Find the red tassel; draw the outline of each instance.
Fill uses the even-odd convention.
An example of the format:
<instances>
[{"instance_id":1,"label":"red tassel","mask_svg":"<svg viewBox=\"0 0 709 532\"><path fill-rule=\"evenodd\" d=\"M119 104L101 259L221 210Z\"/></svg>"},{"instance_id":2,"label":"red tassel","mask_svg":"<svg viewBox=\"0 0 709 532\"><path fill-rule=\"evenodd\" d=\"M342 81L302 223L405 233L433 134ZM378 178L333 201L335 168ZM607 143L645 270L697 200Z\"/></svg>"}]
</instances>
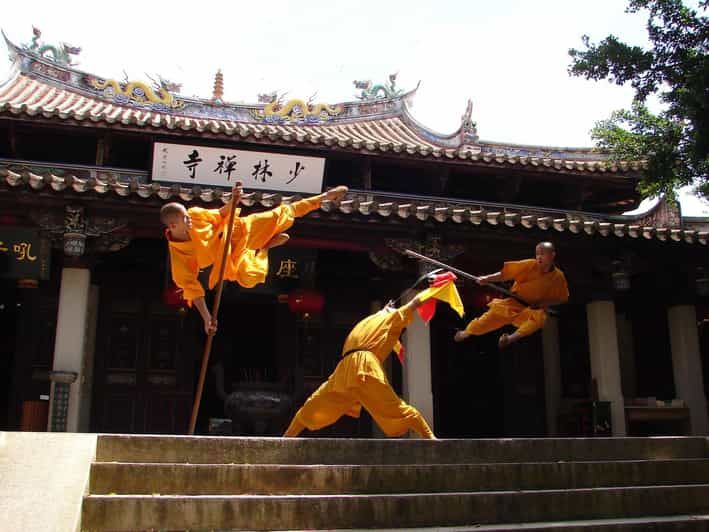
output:
<instances>
[{"instance_id":1,"label":"red tassel","mask_svg":"<svg viewBox=\"0 0 709 532\"><path fill-rule=\"evenodd\" d=\"M436 310L436 299L432 298L426 301L417 308L417 311L422 320L427 323L434 317Z\"/></svg>"},{"instance_id":2,"label":"red tassel","mask_svg":"<svg viewBox=\"0 0 709 532\"><path fill-rule=\"evenodd\" d=\"M397 356L400 361L401 365L402 364L404 363L405 351L406 351L404 346L402 344L401 347L396 353Z\"/></svg>"},{"instance_id":3,"label":"red tassel","mask_svg":"<svg viewBox=\"0 0 709 532\"><path fill-rule=\"evenodd\" d=\"M422 320L427 323L435 316L436 308L436 298L431 298L418 307L417 311ZM453 272L447 272L434 276L429 286L436 288L443 286L448 283L456 280L457 278Z\"/></svg>"}]
</instances>

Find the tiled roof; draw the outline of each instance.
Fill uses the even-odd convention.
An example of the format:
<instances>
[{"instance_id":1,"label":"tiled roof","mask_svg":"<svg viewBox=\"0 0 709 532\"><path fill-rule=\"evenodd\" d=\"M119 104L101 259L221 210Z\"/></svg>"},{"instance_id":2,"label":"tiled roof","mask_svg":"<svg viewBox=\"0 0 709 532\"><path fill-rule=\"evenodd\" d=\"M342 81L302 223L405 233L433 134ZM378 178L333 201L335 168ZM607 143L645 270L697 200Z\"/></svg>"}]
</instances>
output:
<instances>
[{"instance_id":1,"label":"tiled roof","mask_svg":"<svg viewBox=\"0 0 709 532\"><path fill-rule=\"evenodd\" d=\"M313 106L293 99L287 104L325 109L305 116L266 114L267 104L228 104L220 101L184 98L164 90L158 100L158 89L139 82L128 83L102 79L37 55L8 41L8 47L15 60L11 76L0 87L0 114L114 125L193 134L206 133L222 137L261 143L283 143L334 149L358 150L373 153L392 153L407 156L464 162L479 165L507 165L563 172L626 174L640 171L640 164L614 163L602 154L590 149L528 146L479 141L470 116L464 116L459 130L450 135L439 135L420 124L409 114L407 102L413 97L415 90L394 97L338 104L334 106ZM145 98L146 91L150 93L150 99Z\"/></svg>"},{"instance_id":2,"label":"tiled roof","mask_svg":"<svg viewBox=\"0 0 709 532\"><path fill-rule=\"evenodd\" d=\"M453 199L416 197L366 191L351 191L344 200L338 203L324 201L321 210L325 212L349 214L382 219L392 218L465 224L549 230L607 237L623 237L706 245L709 232L685 228L648 225L654 219L651 212L637 216L603 216L594 214L512 205L463 201ZM187 188L178 185L166 186L156 183L143 183L140 179L122 180L108 172L97 178L80 178L73 175L58 176L51 173L37 173L27 170L15 172L7 168L0 168L0 186L11 189L50 190L56 192L94 193L103 196L135 197L146 199L156 198L162 201L174 200L186 202L197 201L208 203L229 201L230 193L223 189ZM257 205L269 208L281 203L293 201L297 197L256 191L244 194L241 201L247 207Z\"/></svg>"}]
</instances>

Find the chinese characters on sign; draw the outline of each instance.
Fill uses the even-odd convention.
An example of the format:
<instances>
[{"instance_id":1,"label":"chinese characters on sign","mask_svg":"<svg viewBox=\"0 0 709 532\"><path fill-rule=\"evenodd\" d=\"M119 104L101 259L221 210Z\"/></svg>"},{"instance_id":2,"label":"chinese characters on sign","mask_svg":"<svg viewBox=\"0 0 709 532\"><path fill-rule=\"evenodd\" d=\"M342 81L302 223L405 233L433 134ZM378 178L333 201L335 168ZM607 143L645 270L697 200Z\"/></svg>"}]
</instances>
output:
<instances>
[{"instance_id":1,"label":"chinese characters on sign","mask_svg":"<svg viewBox=\"0 0 709 532\"><path fill-rule=\"evenodd\" d=\"M322 191L325 159L321 158L198 146L161 143L156 142L154 146L152 180L157 181L175 182L228 187L236 180L241 180L246 188L287 192L318 193Z\"/></svg>"},{"instance_id":2,"label":"chinese characters on sign","mask_svg":"<svg viewBox=\"0 0 709 532\"><path fill-rule=\"evenodd\" d=\"M13 252L17 261L33 261L37 260L37 257L32 255L32 249L31 251L32 243L30 242L21 242L13 244Z\"/></svg>"},{"instance_id":3,"label":"chinese characters on sign","mask_svg":"<svg viewBox=\"0 0 709 532\"><path fill-rule=\"evenodd\" d=\"M267 179L265 178L272 178L273 173L269 169L269 164L267 158L264 162L260 161L254 166L254 170L251 174L253 178L257 180L260 178L263 183L265 183Z\"/></svg>"},{"instance_id":4,"label":"chinese characters on sign","mask_svg":"<svg viewBox=\"0 0 709 532\"><path fill-rule=\"evenodd\" d=\"M231 177L231 173L235 170L236 163L235 158L236 160L236 155L228 156L221 155L215 171L217 171L221 174L226 173L227 177L227 181L229 181Z\"/></svg>"},{"instance_id":5,"label":"chinese characters on sign","mask_svg":"<svg viewBox=\"0 0 709 532\"><path fill-rule=\"evenodd\" d=\"M299 173L305 170L305 166L302 165L300 161L297 161L295 165L294 169L289 171L289 175L291 179L285 183L289 184L295 180L298 176Z\"/></svg>"},{"instance_id":6,"label":"chinese characters on sign","mask_svg":"<svg viewBox=\"0 0 709 532\"><path fill-rule=\"evenodd\" d=\"M195 178L195 170L199 163L203 160L200 158L197 150L193 150L187 157L188 159L182 163L188 168L189 177L193 179Z\"/></svg>"},{"instance_id":7,"label":"chinese characters on sign","mask_svg":"<svg viewBox=\"0 0 709 532\"><path fill-rule=\"evenodd\" d=\"M12 252L16 261L33 261L37 260L37 256L32 256L32 250L31 252L32 243L28 242L21 242L17 243L12 243ZM9 253L10 249L4 241L0 240L0 253Z\"/></svg>"},{"instance_id":8,"label":"chinese characters on sign","mask_svg":"<svg viewBox=\"0 0 709 532\"><path fill-rule=\"evenodd\" d=\"M49 243L41 240L36 230L18 227L0 227L0 277L7 278L22 278L49 279Z\"/></svg>"},{"instance_id":9,"label":"chinese characters on sign","mask_svg":"<svg viewBox=\"0 0 709 532\"><path fill-rule=\"evenodd\" d=\"M275 276L280 279L284 278L288 278L297 279L299 276L297 272L297 262L289 258L281 259Z\"/></svg>"}]
</instances>

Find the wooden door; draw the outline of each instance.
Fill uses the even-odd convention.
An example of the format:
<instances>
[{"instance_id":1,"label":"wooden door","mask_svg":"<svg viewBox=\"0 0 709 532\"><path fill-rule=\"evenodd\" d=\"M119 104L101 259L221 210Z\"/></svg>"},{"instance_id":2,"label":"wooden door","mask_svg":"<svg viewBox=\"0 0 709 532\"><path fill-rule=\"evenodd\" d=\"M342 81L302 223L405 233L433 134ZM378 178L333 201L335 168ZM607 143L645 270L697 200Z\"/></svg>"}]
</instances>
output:
<instances>
[{"instance_id":1,"label":"wooden door","mask_svg":"<svg viewBox=\"0 0 709 532\"><path fill-rule=\"evenodd\" d=\"M159 299L159 293L149 290L127 292L104 287L101 296L98 332L96 344L93 423L95 432L186 434L192 401L198 347L195 343L196 335L191 317L163 305Z\"/></svg>"}]
</instances>

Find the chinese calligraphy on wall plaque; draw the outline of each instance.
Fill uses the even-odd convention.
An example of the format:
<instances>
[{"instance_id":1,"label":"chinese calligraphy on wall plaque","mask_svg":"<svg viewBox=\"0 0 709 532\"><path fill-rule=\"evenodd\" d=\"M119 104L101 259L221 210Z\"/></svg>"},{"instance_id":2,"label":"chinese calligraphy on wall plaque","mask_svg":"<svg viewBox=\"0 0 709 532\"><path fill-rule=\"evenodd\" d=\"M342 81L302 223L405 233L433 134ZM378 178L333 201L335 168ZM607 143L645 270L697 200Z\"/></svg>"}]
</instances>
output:
<instances>
[{"instance_id":1,"label":"chinese calligraphy on wall plaque","mask_svg":"<svg viewBox=\"0 0 709 532\"><path fill-rule=\"evenodd\" d=\"M325 159L321 158L200 146L163 143L155 142L153 150L153 161L152 180L157 181L177 182L195 185L229 187L237 180L241 180L245 188L287 192L318 193L322 191Z\"/></svg>"},{"instance_id":2,"label":"chinese calligraphy on wall plaque","mask_svg":"<svg viewBox=\"0 0 709 532\"><path fill-rule=\"evenodd\" d=\"M9 278L20 278L49 279L49 242L40 238L36 230L26 228L5 226L0 228L0 277Z\"/></svg>"}]
</instances>

